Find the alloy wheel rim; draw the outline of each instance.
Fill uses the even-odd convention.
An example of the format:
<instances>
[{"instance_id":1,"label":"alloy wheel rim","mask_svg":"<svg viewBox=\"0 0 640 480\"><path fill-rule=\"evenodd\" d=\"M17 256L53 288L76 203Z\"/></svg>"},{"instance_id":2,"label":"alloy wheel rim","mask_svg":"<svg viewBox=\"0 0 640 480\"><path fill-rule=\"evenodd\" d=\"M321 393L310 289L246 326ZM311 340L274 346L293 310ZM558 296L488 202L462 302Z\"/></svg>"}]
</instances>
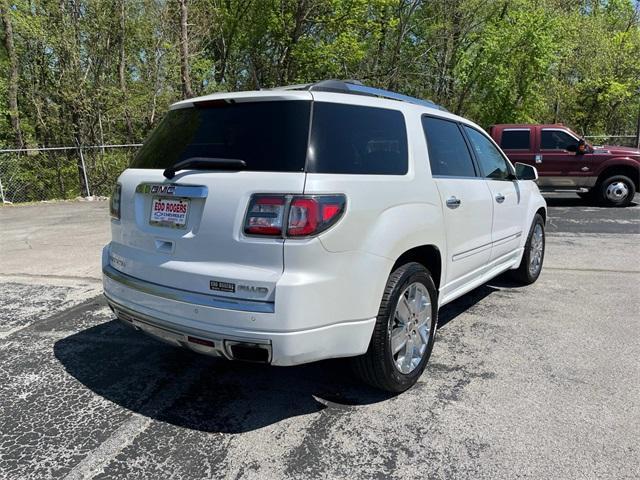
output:
<instances>
[{"instance_id":1,"label":"alloy wheel rim","mask_svg":"<svg viewBox=\"0 0 640 480\"><path fill-rule=\"evenodd\" d=\"M534 228L531 240L530 251L529 271L532 276L537 275L541 268L542 264L542 258L544 250L544 235L542 227L538 222Z\"/></svg>"},{"instance_id":2,"label":"alloy wheel rim","mask_svg":"<svg viewBox=\"0 0 640 480\"><path fill-rule=\"evenodd\" d=\"M403 374L409 374L418 367L425 355L429 344L432 319L430 298L428 290L422 283L414 282L405 288L399 297L392 321L390 340L391 352L396 369Z\"/></svg>"},{"instance_id":3,"label":"alloy wheel rim","mask_svg":"<svg viewBox=\"0 0 640 480\"><path fill-rule=\"evenodd\" d=\"M612 201L618 202L625 199L629 193L629 189L625 182L620 181L616 181L611 183L607 186L606 193L607 198Z\"/></svg>"}]
</instances>

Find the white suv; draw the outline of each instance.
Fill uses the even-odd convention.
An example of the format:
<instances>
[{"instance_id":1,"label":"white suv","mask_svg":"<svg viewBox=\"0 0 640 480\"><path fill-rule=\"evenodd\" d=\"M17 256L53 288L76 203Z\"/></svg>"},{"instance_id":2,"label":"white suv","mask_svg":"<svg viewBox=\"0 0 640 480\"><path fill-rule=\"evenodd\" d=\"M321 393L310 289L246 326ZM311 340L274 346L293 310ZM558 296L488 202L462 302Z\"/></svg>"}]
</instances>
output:
<instances>
[{"instance_id":1,"label":"white suv","mask_svg":"<svg viewBox=\"0 0 640 480\"><path fill-rule=\"evenodd\" d=\"M533 283L539 276L543 262L546 206L534 181L537 177L534 167L511 163L482 128L429 102L347 81L330 81L252 92L215 94L176 103L143 145L130 167L120 177L111 202L112 241L103 250L104 292L118 319L170 343L215 356L287 366L338 357L354 357L355 371L369 384L391 391L401 392L417 382L432 351L439 308L510 268L521 283Z\"/></svg>"}]
</instances>

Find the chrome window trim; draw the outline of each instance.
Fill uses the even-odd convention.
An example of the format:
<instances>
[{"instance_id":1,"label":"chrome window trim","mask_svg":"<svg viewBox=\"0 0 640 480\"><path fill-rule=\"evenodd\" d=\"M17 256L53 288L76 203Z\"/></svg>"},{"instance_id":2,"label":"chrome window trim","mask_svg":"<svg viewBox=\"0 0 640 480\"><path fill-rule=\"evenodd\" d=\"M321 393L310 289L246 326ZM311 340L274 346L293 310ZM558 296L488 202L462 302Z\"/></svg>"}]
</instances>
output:
<instances>
[{"instance_id":1,"label":"chrome window trim","mask_svg":"<svg viewBox=\"0 0 640 480\"><path fill-rule=\"evenodd\" d=\"M103 269L103 274L112 280L134 290L147 294L163 298L169 300L207 307L238 311L264 313L274 313L275 309L274 303L261 301L243 300L195 292L163 286L155 283L145 281L120 272L107 264Z\"/></svg>"}]
</instances>

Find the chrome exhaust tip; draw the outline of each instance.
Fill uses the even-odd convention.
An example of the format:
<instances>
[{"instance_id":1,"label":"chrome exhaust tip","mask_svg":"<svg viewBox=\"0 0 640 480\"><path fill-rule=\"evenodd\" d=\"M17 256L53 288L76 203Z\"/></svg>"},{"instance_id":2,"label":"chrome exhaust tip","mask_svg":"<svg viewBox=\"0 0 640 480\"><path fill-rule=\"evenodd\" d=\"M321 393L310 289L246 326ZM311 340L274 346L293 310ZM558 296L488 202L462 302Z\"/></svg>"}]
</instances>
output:
<instances>
[{"instance_id":1,"label":"chrome exhaust tip","mask_svg":"<svg viewBox=\"0 0 640 480\"><path fill-rule=\"evenodd\" d=\"M230 341L226 341L225 346L228 354L231 359L255 363L269 364L271 361L271 345L267 344L250 343L246 342Z\"/></svg>"}]
</instances>

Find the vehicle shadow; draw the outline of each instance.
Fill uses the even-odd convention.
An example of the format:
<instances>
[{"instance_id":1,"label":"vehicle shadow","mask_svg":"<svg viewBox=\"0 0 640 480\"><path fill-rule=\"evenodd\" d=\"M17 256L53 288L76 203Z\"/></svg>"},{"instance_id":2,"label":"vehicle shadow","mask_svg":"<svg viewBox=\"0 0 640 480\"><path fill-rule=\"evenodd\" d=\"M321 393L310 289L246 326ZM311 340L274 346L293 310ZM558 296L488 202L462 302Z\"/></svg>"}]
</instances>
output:
<instances>
[{"instance_id":1,"label":"vehicle shadow","mask_svg":"<svg viewBox=\"0 0 640 480\"><path fill-rule=\"evenodd\" d=\"M374 389L363 384L352 375L346 359L329 360L293 367L275 367L216 359L164 344L124 325L115 319L84 330L57 341L54 346L54 354L69 374L96 394L126 409L159 421L190 429L208 432L239 433L251 431L289 418L321 411L328 408L337 409L373 404L393 398L393 394ZM492 293L509 284L498 278L441 308L438 329L443 327Z\"/></svg>"},{"instance_id":2,"label":"vehicle shadow","mask_svg":"<svg viewBox=\"0 0 640 480\"><path fill-rule=\"evenodd\" d=\"M598 203L590 199L584 199L577 196L573 197L566 196L544 196L548 207L596 207L607 208L597 204ZM631 204L627 208L638 207L640 200L637 194Z\"/></svg>"},{"instance_id":3,"label":"vehicle shadow","mask_svg":"<svg viewBox=\"0 0 640 480\"><path fill-rule=\"evenodd\" d=\"M380 391L362 384L352 377L345 360L331 360L293 367L278 367L230 361L205 356L164 344L112 320L59 340L54 344L54 354L69 374L92 391L117 405L150 418L182 427L207 432L240 433L254 430L293 417L318 412L327 408L347 408L351 406L372 404L392 398L392 394Z\"/></svg>"}]
</instances>

